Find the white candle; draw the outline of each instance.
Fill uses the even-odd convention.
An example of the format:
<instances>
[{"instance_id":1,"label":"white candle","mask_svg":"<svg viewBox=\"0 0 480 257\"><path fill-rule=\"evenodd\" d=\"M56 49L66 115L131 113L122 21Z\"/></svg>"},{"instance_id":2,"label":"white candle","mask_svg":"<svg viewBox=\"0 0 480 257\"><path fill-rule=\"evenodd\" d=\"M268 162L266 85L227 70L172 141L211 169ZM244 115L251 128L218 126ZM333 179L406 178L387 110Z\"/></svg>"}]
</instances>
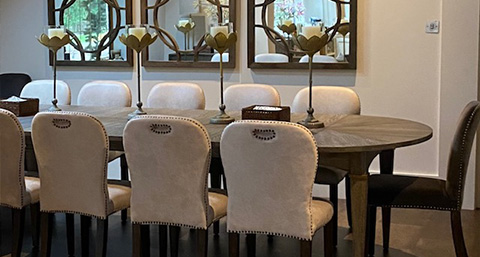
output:
<instances>
[{"instance_id":1,"label":"white candle","mask_svg":"<svg viewBox=\"0 0 480 257\"><path fill-rule=\"evenodd\" d=\"M228 34L228 26L213 26L215 27L211 27L210 35L215 36L219 33L221 33L225 35L226 37Z\"/></svg>"},{"instance_id":2,"label":"white candle","mask_svg":"<svg viewBox=\"0 0 480 257\"><path fill-rule=\"evenodd\" d=\"M128 34L131 35L132 35L138 38L138 40L141 40L146 33L146 28L142 27L138 27L140 28L129 28L128 30Z\"/></svg>"},{"instance_id":3,"label":"white candle","mask_svg":"<svg viewBox=\"0 0 480 257\"><path fill-rule=\"evenodd\" d=\"M345 23L349 23L349 20L344 18L340 20L342 21L340 22L341 24Z\"/></svg>"},{"instance_id":4,"label":"white candle","mask_svg":"<svg viewBox=\"0 0 480 257\"><path fill-rule=\"evenodd\" d=\"M286 26L289 26L293 23L292 20L285 20L283 24Z\"/></svg>"},{"instance_id":5,"label":"white candle","mask_svg":"<svg viewBox=\"0 0 480 257\"><path fill-rule=\"evenodd\" d=\"M185 25L189 23L189 21L187 20L179 20L178 25L180 27L187 26Z\"/></svg>"},{"instance_id":6,"label":"white candle","mask_svg":"<svg viewBox=\"0 0 480 257\"><path fill-rule=\"evenodd\" d=\"M319 26L305 26L302 28L302 32L301 34L308 39L309 39L313 36L316 36L320 38L322 36L321 27Z\"/></svg>"},{"instance_id":7,"label":"white candle","mask_svg":"<svg viewBox=\"0 0 480 257\"><path fill-rule=\"evenodd\" d=\"M63 28L51 28L49 29L48 30L48 37L50 38L57 37L61 39L67 34Z\"/></svg>"}]
</instances>

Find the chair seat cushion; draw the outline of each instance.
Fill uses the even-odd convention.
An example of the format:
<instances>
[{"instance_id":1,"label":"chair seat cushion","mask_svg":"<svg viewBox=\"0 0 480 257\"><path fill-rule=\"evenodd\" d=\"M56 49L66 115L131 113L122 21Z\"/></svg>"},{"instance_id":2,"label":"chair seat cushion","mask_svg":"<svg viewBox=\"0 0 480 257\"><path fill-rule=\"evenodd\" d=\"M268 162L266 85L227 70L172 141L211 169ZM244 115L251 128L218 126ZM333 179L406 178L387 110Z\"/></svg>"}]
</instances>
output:
<instances>
[{"instance_id":1,"label":"chair seat cushion","mask_svg":"<svg viewBox=\"0 0 480 257\"><path fill-rule=\"evenodd\" d=\"M25 205L38 203L39 201L40 187L40 179L35 177L27 177L26 175L25 179L26 197L24 203Z\"/></svg>"},{"instance_id":2,"label":"chair seat cushion","mask_svg":"<svg viewBox=\"0 0 480 257\"><path fill-rule=\"evenodd\" d=\"M319 200L312 200L312 219L313 231L316 231L324 226L330 221L333 216L334 212L332 205L330 202Z\"/></svg>"},{"instance_id":3,"label":"chair seat cushion","mask_svg":"<svg viewBox=\"0 0 480 257\"><path fill-rule=\"evenodd\" d=\"M315 180L316 185L317 184L330 185L338 185L345 177L348 173L347 171L333 167L321 165L318 165Z\"/></svg>"},{"instance_id":4,"label":"chair seat cushion","mask_svg":"<svg viewBox=\"0 0 480 257\"><path fill-rule=\"evenodd\" d=\"M111 214L118 211L129 208L130 204L131 188L124 186L120 185L108 184L108 190L110 199L109 206L109 214Z\"/></svg>"},{"instance_id":5,"label":"chair seat cushion","mask_svg":"<svg viewBox=\"0 0 480 257\"><path fill-rule=\"evenodd\" d=\"M208 192L209 203L208 216L208 225L220 219L225 216L226 216L227 212L228 197L226 195L214 192Z\"/></svg>"},{"instance_id":6,"label":"chair seat cushion","mask_svg":"<svg viewBox=\"0 0 480 257\"><path fill-rule=\"evenodd\" d=\"M108 162L110 162L118 158L124 154L124 152L122 151L109 151Z\"/></svg>"},{"instance_id":7,"label":"chair seat cushion","mask_svg":"<svg viewBox=\"0 0 480 257\"><path fill-rule=\"evenodd\" d=\"M437 179L417 177L390 175L383 174L381 175L371 175L369 178L369 185L368 200L369 204L377 206L409 208L434 209L445 210L457 209L457 203L453 197L448 196L445 187L445 181Z\"/></svg>"}]
</instances>

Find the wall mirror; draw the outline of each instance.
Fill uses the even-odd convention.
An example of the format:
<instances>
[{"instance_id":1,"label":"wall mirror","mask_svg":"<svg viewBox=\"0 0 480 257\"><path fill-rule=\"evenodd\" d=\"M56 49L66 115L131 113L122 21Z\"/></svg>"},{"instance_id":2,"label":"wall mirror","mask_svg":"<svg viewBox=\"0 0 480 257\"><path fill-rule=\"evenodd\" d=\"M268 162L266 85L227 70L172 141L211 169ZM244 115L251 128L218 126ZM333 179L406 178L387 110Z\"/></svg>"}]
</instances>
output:
<instances>
[{"instance_id":1,"label":"wall mirror","mask_svg":"<svg viewBox=\"0 0 480 257\"><path fill-rule=\"evenodd\" d=\"M64 25L67 32L70 35L71 43L58 51L57 61L57 65L70 66L132 66L132 50L128 49L119 41L118 36L125 32L125 24L132 24L132 0L48 0L48 19L49 25ZM52 57L50 52L50 64L52 61Z\"/></svg>"},{"instance_id":2,"label":"wall mirror","mask_svg":"<svg viewBox=\"0 0 480 257\"><path fill-rule=\"evenodd\" d=\"M210 31L211 26L216 26L222 24L232 23L235 30L236 15L235 0L142 0L142 23L148 24L157 31L159 38L156 42L149 46L143 56L143 65L147 66L174 67L215 68L219 67L219 54L205 44L204 35ZM232 68L235 67L235 47L231 47L223 56L224 67Z\"/></svg>"},{"instance_id":3,"label":"wall mirror","mask_svg":"<svg viewBox=\"0 0 480 257\"><path fill-rule=\"evenodd\" d=\"M327 33L329 40L327 46L315 54L313 61L313 68L320 69L356 69L356 26L357 0L248 0L248 67L253 68L307 69L308 65L308 57L294 45L292 38L297 33L303 34L316 33Z\"/></svg>"}]
</instances>

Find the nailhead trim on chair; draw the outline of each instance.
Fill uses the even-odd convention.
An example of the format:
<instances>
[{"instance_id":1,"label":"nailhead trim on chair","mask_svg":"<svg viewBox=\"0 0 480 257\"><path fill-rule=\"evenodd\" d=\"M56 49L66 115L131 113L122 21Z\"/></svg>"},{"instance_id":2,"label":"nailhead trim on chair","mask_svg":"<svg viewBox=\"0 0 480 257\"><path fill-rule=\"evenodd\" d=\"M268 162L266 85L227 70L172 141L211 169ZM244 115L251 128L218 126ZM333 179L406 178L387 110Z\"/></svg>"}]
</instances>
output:
<instances>
[{"instance_id":1,"label":"nailhead trim on chair","mask_svg":"<svg viewBox=\"0 0 480 257\"><path fill-rule=\"evenodd\" d=\"M54 119L53 118L52 123L55 127L62 129L65 129L71 127L71 121L67 119Z\"/></svg>"},{"instance_id":2,"label":"nailhead trim on chair","mask_svg":"<svg viewBox=\"0 0 480 257\"><path fill-rule=\"evenodd\" d=\"M172 129L173 128L169 125L165 124L151 124L150 128L152 132L156 133L157 134L167 134L171 133Z\"/></svg>"},{"instance_id":3,"label":"nailhead trim on chair","mask_svg":"<svg viewBox=\"0 0 480 257\"><path fill-rule=\"evenodd\" d=\"M266 129L255 129L252 131L252 135L256 138L262 140L268 141L274 139L276 136L276 132L274 130L270 129L264 130ZM269 136L264 136L258 135L262 133L270 133L273 135Z\"/></svg>"},{"instance_id":4,"label":"nailhead trim on chair","mask_svg":"<svg viewBox=\"0 0 480 257\"><path fill-rule=\"evenodd\" d=\"M436 210L447 211L451 211L458 210L455 208L447 208L431 206L415 205L378 205L379 207L396 208L406 208L425 209Z\"/></svg>"}]
</instances>

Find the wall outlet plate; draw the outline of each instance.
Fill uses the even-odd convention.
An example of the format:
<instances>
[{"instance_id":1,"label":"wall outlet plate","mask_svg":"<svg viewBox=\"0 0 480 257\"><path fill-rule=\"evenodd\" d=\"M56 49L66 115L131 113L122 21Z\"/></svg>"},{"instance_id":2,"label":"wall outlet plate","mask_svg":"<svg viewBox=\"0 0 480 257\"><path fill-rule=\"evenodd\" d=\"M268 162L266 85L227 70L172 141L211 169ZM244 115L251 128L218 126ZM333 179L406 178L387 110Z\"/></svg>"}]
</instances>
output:
<instances>
[{"instance_id":1,"label":"wall outlet plate","mask_svg":"<svg viewBox=\"0 0 480 257\"><path fill-rule=\"evenodd\" d=\"M440 22L436 20L433 21L429 21L426 23L425 32L427 33L434 34L439 34Z\"/></svg>"}]
</instances>

